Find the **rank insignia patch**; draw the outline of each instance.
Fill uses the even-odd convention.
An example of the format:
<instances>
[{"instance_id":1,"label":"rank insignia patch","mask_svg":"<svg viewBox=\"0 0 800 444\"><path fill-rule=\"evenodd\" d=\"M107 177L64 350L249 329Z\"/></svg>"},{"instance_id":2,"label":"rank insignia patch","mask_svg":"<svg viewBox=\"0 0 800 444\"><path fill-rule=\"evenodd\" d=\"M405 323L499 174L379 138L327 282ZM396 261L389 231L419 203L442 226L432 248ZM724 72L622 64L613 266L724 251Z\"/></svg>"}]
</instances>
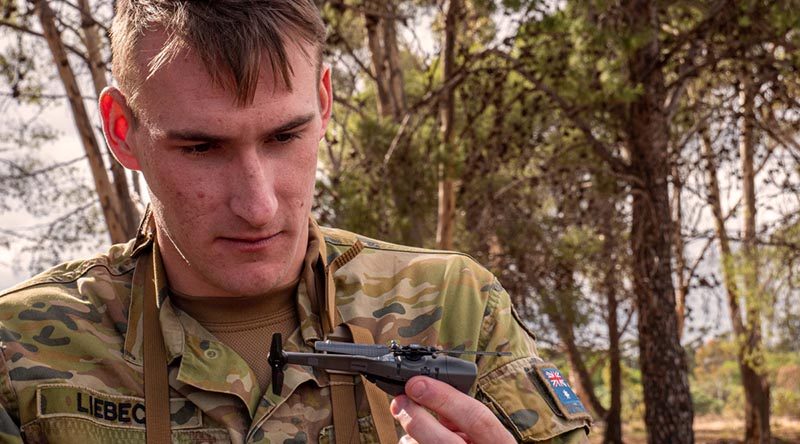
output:
<instances>
[{"instance_id":1,"label":"rank insignia patch","mask_svg":"<svg viewBox=\"0 0 800 444\"><path fill-rule=\"evenodd\" d=\"M588 412L577 395L569 385L566 379L558 369L551 363L539 363L535 365L536 376L539 380L541 385L550 395L561 413L566 417L570 419L585 418L589 417Z\"/></svg>"}]
</instances>

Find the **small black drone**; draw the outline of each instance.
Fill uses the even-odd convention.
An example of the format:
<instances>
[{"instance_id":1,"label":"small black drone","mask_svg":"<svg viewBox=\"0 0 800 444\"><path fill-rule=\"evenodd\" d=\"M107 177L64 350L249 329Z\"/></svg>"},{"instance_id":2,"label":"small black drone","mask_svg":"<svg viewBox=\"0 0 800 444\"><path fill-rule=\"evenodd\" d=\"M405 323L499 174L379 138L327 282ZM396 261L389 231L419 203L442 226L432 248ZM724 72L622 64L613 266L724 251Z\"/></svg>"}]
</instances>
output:
<instances>
[{"instance_id":1,"label":"small black drone","mask_svg":"<svg viewBox=\"0 0 800 444\"><path fill-rule=\"evenodd\" d=\"M314 348L319 353L287 352L283 351L281 333L274 333L267 363L272 367L272 387L275 394L280 395L283 384L284 369L287 364L306 365L322 369L361 374L388 394L396 396L404 393L405 383L414 376L424 375L444 382L467 394L477 377L477 366L472 362L453 357L448 355L474 354L478 355L507 356L510 352L486 352L451 350L442 350L435 347L414 344L401 346L392 340L390 346L382 345L355 344L328 340L315 342Z\"/></svg>"}]
</instances>

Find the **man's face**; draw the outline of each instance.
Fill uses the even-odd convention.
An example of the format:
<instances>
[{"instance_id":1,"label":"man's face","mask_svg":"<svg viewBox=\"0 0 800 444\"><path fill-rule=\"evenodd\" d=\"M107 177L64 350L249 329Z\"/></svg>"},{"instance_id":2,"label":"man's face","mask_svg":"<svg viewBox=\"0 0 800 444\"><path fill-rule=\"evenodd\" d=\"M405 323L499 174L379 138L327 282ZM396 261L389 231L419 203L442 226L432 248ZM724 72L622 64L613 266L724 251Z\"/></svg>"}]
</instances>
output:
<instances>
[{"instance_id":1,"label":"man's face","mask_svg":"<svg viewBox=\"0 0 800 444\"><path fill-rule=\"evenodd\" d=\"M314 189L318 144L328 121L331 96L329 71L324 69L320 80L314 65L295 44L288 44L286 49L293 71L291 92L274 79L265 62L253 103L244 107L238 106L232 93L213 84L200 60L191 53L179 56L161 69L143 85L137 102L141 123L127 132L127 143L137 159L149 187L164 264L171 287L180 292L201 296L237 296L262 294L297 279L306 250L309 213ZM162 38L150 37L142 41L143 54L155 54L163 42ZM305 47L308 55L316 52L312 47Z\"/></svg>"}]
</instances>

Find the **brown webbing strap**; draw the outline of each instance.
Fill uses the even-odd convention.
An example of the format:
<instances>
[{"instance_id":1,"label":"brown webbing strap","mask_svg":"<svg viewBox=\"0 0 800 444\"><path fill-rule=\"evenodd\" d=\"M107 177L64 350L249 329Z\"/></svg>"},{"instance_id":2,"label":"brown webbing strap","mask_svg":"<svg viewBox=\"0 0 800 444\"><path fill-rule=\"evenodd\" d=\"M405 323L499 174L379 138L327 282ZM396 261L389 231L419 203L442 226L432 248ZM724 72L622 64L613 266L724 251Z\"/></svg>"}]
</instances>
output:
<instances>
[{"instance_id":1,"label":"brown webbing strap","mask_svg":"<svg viewBox=\"0 0 800 444\"><path fill-rule=\"evenodd\" d=\"M169 401L169 390L166 359L166 352L161 328L159 320L159 313L157 305L158 287L155 276L155 271L157 263L157 253L155 243L149 255L139 260L151 261L148 265L145 261L146 270L143 297L143 344L145 399L146 419L146 444L163 444L171 442Z\"/></svg>"},{"instance_id":2,"label":"brown webbing strap","mask_svg":"<svg viewBox=\"0 0 800 444\"><path fill-rule=\"evenodd\" d=\"M334 426L335 442L345 444L356 444L360 442L358 431L354 380L352 375L329 373L331 388L332 410Z\"/></svg>"},{"instance_id":3,"label":"brown webbing strap","mask_svg":"<svg viewBox=\"0 0 800 444\"><path fill-rule=\"evenodd\" d=\"M355 443L359 442L355 393L355 386L352 375L329 373L331 382L331 395L333 414L335 439L337 444L342 443ZM362 384L364 387L372 416L380 442L384 444L394 444L398 442L398 437L386 394L361 375ZM335 304L335 288L333 276L338 269L354 258L363 250L364 246L360 241L356 241L354 245L334 260L327 268L325 275L325 313L322 317L323 328L328 335L335 335L334 326L339 325L342 321ZM374 344L374 338L368 330L362 327L345 324L348 328L355 343Z\"/></svg>"},{"instance_id":4,"label":"brown webbing strap","mask_svg":"<svg viewBox=\"0 0 800 444\"><path fill-rule=\"evenodd\" d=\"M326 286L325 295L325 303L324 308L326 313L322 318L323 327L325 332L329 334L333 332L334 328L342 322L338 312L337 313L335 302L335 296L334 273L341 267L357 256L363 250L364 246L360 241L356 240L354 244L347 250L335 259L328 266L325 273Z\"/></svg>"},{"instance_id":5,"label":"brown webbing strap","mask_svg":"<svg viewBox=\"0 0 800 444\"><path fill-rule=\"evenodd\" d=\"M331 387L331 398L335 440L336 444L357 444L360 440L357 425L357 410L353 375L347 375L329 372ZM321 277L324 284L324 300L322 305L325 312L321 317L323 328L327 339L346 340L351 338L335 337L339 335L349 336L347 332L335 331L334 327L337 320L335 308L335 290L333 275L340 266L356 256L351 253L352 247L324 270L324 275L315 280L320 283Z\"/></svg>"},{"instance_id":6,"label":"brown webbing strap","mask_svg":"<svg viewBox=\"0 0 800 444\"><path fill-rule=\"evenodd\" d=\"M390 404L386 394L374 384L361 375L362 384L365 390L373 420L379 437L379 441L383 444L389 443L393 444L398 442L398 437L393 417L390 410ZM365 328L359 326L347 324L352 334L355 343L370 344L374 344L374 339L371 333Z\"/></svg>"}]
</instances>

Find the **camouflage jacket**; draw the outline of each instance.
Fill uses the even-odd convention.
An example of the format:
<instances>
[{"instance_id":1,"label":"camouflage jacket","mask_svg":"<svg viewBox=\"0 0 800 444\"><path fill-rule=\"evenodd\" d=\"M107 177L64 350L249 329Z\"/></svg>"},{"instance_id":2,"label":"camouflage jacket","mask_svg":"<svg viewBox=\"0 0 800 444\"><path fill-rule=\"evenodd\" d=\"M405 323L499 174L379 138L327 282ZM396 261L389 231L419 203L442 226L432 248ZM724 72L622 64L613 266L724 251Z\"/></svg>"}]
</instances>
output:
<instances>
[{"instance_id":1,"label":"camouflage jacket","mask_svg":"<svg viewBox=\"0 0 800 444\"><path fill-rule=\"evenodd\" d=\"M39 442L78 443L144 443L145 424L142 348L142 268L154 265L138 259L152 244L152 231L142 230L137 238L91 259L62 264L0 294L0 443ZM464 254L410 248L376 241L341 230L322 228L321 257L326 265L360 242L365 247L332 275L336 291L337 318L370 330L377 342L434 344L446 348L509 351L511 356L477 358L479 379L471 394L490 408L521 442L584 442L591 418L556 368L538 358L533 337L520 323L507 295L494 276ZM173 442L242 443L281 443L334 442L328 374L308 367L289 365L280 397L269 388L262 394L246 362L189 316L171 305L168 297L161 295L159 317L169 361L170 407ZM313 342L322 339L320 312L302 280L298 292L299 329L283 345L287 351L312 351ZM377 442L377 436L359 378L355 378L360 442ZM155 275L163 274L163 268L156 265Z\"/></svg>"}]
</instances>

